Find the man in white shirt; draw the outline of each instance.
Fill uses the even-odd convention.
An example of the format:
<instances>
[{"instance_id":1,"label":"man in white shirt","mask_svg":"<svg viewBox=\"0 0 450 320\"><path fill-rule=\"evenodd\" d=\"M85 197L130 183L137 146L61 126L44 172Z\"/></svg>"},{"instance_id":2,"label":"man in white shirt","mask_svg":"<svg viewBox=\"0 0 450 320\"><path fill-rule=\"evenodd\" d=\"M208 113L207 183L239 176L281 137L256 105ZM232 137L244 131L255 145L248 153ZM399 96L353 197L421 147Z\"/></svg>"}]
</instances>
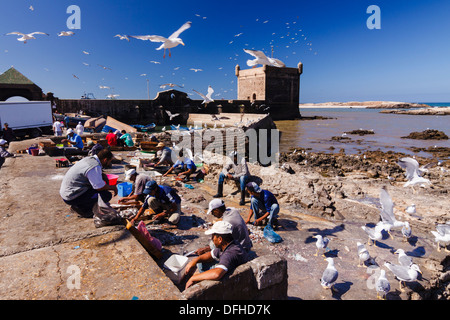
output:
<instances>
[{"instance_id":1,"label":"man in white shirt","mask_svg":"<svg viewBox=\"0 0 450 320\"><path fill-rule=\"evenodd\" d=\"M62 136L62 128L63 126L61 122L59 121L55 121L53 124L53 129L55 136Z\"/></svg>"}]
</instances>

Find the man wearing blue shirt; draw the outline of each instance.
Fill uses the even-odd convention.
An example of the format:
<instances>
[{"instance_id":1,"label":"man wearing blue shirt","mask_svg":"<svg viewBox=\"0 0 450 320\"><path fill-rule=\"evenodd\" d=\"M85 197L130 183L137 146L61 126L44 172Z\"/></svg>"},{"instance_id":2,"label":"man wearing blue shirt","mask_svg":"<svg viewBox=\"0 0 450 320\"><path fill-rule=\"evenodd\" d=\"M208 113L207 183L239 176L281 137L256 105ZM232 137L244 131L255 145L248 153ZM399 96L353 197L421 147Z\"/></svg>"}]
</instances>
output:
<instances>
[{"instance_id":1,"label":"man wearing blue shirt","mask_svg":"<svg viewBox=\"0 0 450 320\"><path fill-rule=\"evenodd\" d=\"M178 195L175 190L168 186L158 185L155 180L147 181L143 194L147 195L142 206L136 215L131 221L133 224L147 209L151 209L149 216L155 216L154 220L160 221L165 218L168 218L168 221L173 224L178 224L181 213L181 199Z\"/></svg>"},{"instance_id":2,"label":"man wearing blue shirt","mask_svg":"<svg viewBox=\"0 0 450 320\"><path fill-rule=\"evenodd\" d=\"M249 223L254 213L255 217L254 225L263 225L264 219L269 218L267 223L273 226L277 224L277 219L279 211L279 205L274 195L270 191L261 189L255 182L251 182L246 185L248 191L251 196L251 206L249 215L246 221L247 225Z\"/></svg>"},{"instance_id":3,"label":"man wearing blue shirt","mask_svg":"<svg viewBox=\"0 0 450 320\"><path fill-rule=\"evenodd\" d=\"M72 129L68 129L67 132L67 139L62 140L63 143L66 142L78 149L82 150L84 146L82 139L79 135L75 134L74 130Z\"/></svg>"},{"instance_id":4,"label":"man wearing blue shirt","mask_svg":"<svg viewBox=\"0 0 450 320\"><path fill-rule=\"evenodd\" d=\"M178 172L177 176L180 177L185 176L185 180L189 180L191 174L195 173L197 170L197 168L193 160L185 156L183 151L181 151L180 154L179 158L169 170L162 176L166 176L174 170L177 168Z\"/></svg>"}]
</instances>

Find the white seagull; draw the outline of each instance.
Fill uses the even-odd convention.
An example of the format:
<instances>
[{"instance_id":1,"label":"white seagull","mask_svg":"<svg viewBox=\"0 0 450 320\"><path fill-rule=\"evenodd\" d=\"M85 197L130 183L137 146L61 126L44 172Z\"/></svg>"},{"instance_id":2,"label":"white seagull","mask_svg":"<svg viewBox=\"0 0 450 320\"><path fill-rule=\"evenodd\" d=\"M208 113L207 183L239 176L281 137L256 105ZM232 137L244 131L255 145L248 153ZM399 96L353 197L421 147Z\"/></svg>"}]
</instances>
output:
<instances>
[{"instance_id":1,"label":"white seagull","mask_svg":"<svg viewBox=\"0 0 450 320\"><path fill-rule=\"evenodd\" d=\"M359 260L358 267L363 267L365 263L371 259L370 255L363 243L357 242L357 249Z\"/></svg>"},{"instance_id":2,"label":"white seagull","mask_svg":"<svg viewBox=\"0 0 450 320\"><path fill-rule=\"evenodd\" d=\"M190 68L189 70L196 72L203 71L202 69Z\"/></svg>"},{"instance_id":3,"label":"white seagull","mask_svg":"<svg viewBox=\"0 0 450 320\"><path fill-rule=\"evenodd\" d=\"M170 119L170 121L174 118L180 115L179 113L173 114L169 111L167 109L166 112L168 115Z\"/></svg>"},{"instance_id":4,"label":"white seagull","mask_svg":"<svg viewBox=\"0 0 450 320\"><path fill-rule=\"evenodd\" d=\"M400 291L404 291L403 289L402 282L412 282L417 280L418 274L422 272L416 264L412 264L412 265L408 267L399 265L395 265L388 262L385 262L385 266L391 271L400 282Z\"/></svg>"},{"instance_id":5,"label":"white seagull","mask_svg":"<svg viewBox=\"0 0 450 320\"><path fill-rule=\"evenodd\" d=\"M335 291L334 287L334 283L335 283L338 277L338 272L334 265L334 261L333 258L328 258L324 259L328 262L328 264L322 275L321 280L321 284L323 288L331 288L331 290Z\"/></svg>"},{"instance_id":6,"label":"white seagull","mask_svg":"<svg viewBox=\"0 0 450 320\"><path fill-rule=\"evenodd\" d=\"M21 36L16 40L24 42L24 44L27 43L28 40L35 39L37 39L33 36L37 34L44 35L50 36L49 35L49 34L42 32L35 32L27 34L26 34L19 32L13 32L5 34L8 35L14 35Z\"/></svg>"},{"instance_id":7,"label":"white seagull","mask_svg":"<svg viewBox=\"0 0 450 320\"><path fill-rule=\"evenodd\" d=\"M381 232L384 228L385 227L381 224L377 224L374 228L370 228L365 226L360 227L367 233L368 237L368 244L371 245L371 241L370 240L376 245L376 241L378 241L382 239L382 234Z\"/></svg>"},{"instance_id":8,"label":"white seagull","mask_svg":"<svg viewBox=\"0 0 450 320\"><path fill-rule=\"evenodd\" d=\"M212 95L214 92L213 88L210 86L208 86L208 93L205 95L195 90L192 90L195 92L203 98L205 100L201 103L203 104L207 104L211 102L214 102L214 99L212 99Z\"/></svg>"},{"instance_id":9,"label":"white seagull","mask_svg":"<svg viewBox=\"0 0 450 320\"><path fill-rule=\"evenodd\" d=\"M113 37L119 37L121 41L122 40L127 40L129 42L130 41L128 37L126 35L122 35L118 34Z\"/></svg>"},{"instance_id":10,"label":"white seagull","mask_svg":"<svg viewBox=\"0 0 450 320\"><path fill-rule=\"evenodd\" d=\"M64 36L73 36L75 33L72 31L61 31L58 35L59 37Z\"/></svg>"},{"instance_id":11,"label":"white seagull","mask_svg":"<svg viewBox=\"0 0 450 320\"><path fill-rule=\"evenodd\" d=\"M393 253L399 255L398 257L398 261L402 266L409 267L413 264L412 258L411 257L406 255L405 251L402 249L398 249Z\"/></svg>"},{"instance_id":12,"label":"white seagull","mask_svg":"<svg viewBox=\"0 0 450 320\"><path fill-rule=\"evenodd\" d=\"M377 298L380 299L385 299L386 295L390 290L390 284L387 279L385 275L386 274L384 269L381 269L379 278L377 279L376 284ZM380 297L380 293L382 294Z\"/></svg>"},{"instance_id":13,"label":"white seagull","mask_svg":"<svg viewBox=\"0 0 450 320\"><path fill-rule=\"evenodd\" d=\"M392 200L384 186L380 192L380 199L381 209L380 216L383 221L376 225L383 225L385 230L388 232L392 239L394 238L390 233L390 229L393 227L403 227L405 224L405 222L399 221L395 218L394 211L393 213L394 204Z\"/></svg>"},{"instance_id":14,"label":"white seagull","mask_svg":"<svg viewBox=\"0 0 450 320\"><path fill-rule=\"evenodd\" d=\"M262 51L253 50L249 49L243 49L244 51L245 52L255 57L255 59L253 60L247 60L247 65L253 67L254 67L259 64L272 66L279 67L285 67L285 65L281 60L267 57Z\"/></svg>"},{"instance_id":15,"label":"white seagull","mask_svg":"<svg viewBox=\"0 0 450 320\"><path fill-rule=\"evenodd\" d=\"M320 235L316 235L312 237L317 239L316 244L317 250L314 256L317 256L320 249L327 249L328 243L329 243L329 239L326 236L324 237ZM323 256L325 256L324 253Z\"/></svg>"},{"instance_id":16,"label":"white seagull","mask_svg":"<svg viewBox=\"0 0 450 320\"><path fill-rule=\"evenodd\" d=\"M402 158L398 161L398 165L404 169L406 170L406 171L405 175L408 181L404 184L404 187L412 186L414 192L415 192L414 187L415 185L420 184L431 184L430 180L422 177L421 175L423 171L419 169L419 164L415 159L408 157L406 158Z\"/></svg>"},{"instance_id":17,"label":"white seagull","mask_svg":"<svg viewBox=\"0 0 450 320\"><path fill-rule=\"evenodd\" d=\"M445 223L447 224L438 224L436 227L436 231L431 231L431 233L435 236L435 240L437 243L437 249L439 252L441 251L440 246L440 242L444 242L444 244L447 245L450 243L450 222ZM447 248L445 245L445 251L450 252Z\"/></svg>"},{"instance_id":18,"label":"white seagull","mask_svg":"<svg viewBox=\"0 0 450 320\"><path fill-rule=\"evenodd\" d=\"M188 21L180 27L180 28L167 38L157 35L150 35L132 36L128 36L130 37L141 40L148 40L152 42L163 42L163 44L155 50L159 50L164 49L164 53L163 58L165 58L165 52L167 48L169 51L169 58L171 55L170 49L179 45L180 44L185 45L182 40L179 36L182 32L189 28L190 28L192 23Z\"/></svg>"}]
</instances>

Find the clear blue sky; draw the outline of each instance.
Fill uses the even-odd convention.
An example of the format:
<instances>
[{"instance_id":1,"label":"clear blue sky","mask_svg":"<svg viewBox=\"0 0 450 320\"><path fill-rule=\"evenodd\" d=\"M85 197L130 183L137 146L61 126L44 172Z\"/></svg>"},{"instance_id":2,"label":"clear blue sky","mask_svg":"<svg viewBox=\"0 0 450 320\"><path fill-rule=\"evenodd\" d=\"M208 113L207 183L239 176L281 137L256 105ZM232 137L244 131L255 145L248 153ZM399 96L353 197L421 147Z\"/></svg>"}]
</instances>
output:
<instances>
[{"instance_id":1,"label":"clear blue sky","mask_svg":"<svg viewBox=\"0 0 450 320\"><path fill-rule=\"evenodd\" d=\"M383 0L377 1L356 0L324 1L299 0L291 1L153 1L133 0L129 1L99 0L0 0L0 74L13 66L41 87L44 92L52 91L58 98L79 98L85 92L94 94L96 98L104 98L111 93L119 94L121 99L147 99L147 78L152 100L160 90L159 85L170 82L185 86L181 90L191 94L193 99L201 99L191 89L206 93L208 84L215 89L214 99L237 99L236 63L247 69L246 61L251 57L243 51L244 47L262 51L269 55L273 44L275 57L281 60L289 67L296 67L300 60L304 65L304 72L301 78L301 103L335 101L380 100L437 102L450 102L450 18L450 1ZM163 59L163 52L155 50L160 44L133 39L129 42L113 37L117 34L140 35L152 34L168 36L187 21L192 21L192 27L181 34L185 45L172 49L172 57ZM73 4L81 8L81 28L71 37L57 37L58 32L68 30L66 22L70 15L66 13L67 7ZM378 5L381 10L381 30L369 30L366 25L368 5ZM3 35L13 31L28 33L39 31L50 33L49 37L38 35L26 44L16 40L16 36ZM109 86L115 90L99 89L99 85ZM199 68L205 71L195 73L189 68ZM106 66L113 70L103 70L98 64ZM162 64L152 64L152 60Z\"/></svg>"}]
</instances>

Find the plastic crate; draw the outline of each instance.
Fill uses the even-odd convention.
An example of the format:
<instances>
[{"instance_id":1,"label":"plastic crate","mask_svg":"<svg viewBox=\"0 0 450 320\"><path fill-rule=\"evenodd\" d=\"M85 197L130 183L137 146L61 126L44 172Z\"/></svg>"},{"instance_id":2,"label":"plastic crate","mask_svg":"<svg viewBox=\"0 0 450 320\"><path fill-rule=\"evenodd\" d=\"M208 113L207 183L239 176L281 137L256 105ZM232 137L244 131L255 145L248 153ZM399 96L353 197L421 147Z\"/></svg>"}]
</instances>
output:
<instances>
[{"instance_id":1,"label":"plastic crate","mask_svg":"<svg viewBox=\"0 0 450 320\"><path fill-rule=\"evenodd\" d=\"M126 182L124 182L117 185L118 193L118 194L120 197L124 197L129 196L132 191L132 183Z\"/></svg>"}]
</instances>

